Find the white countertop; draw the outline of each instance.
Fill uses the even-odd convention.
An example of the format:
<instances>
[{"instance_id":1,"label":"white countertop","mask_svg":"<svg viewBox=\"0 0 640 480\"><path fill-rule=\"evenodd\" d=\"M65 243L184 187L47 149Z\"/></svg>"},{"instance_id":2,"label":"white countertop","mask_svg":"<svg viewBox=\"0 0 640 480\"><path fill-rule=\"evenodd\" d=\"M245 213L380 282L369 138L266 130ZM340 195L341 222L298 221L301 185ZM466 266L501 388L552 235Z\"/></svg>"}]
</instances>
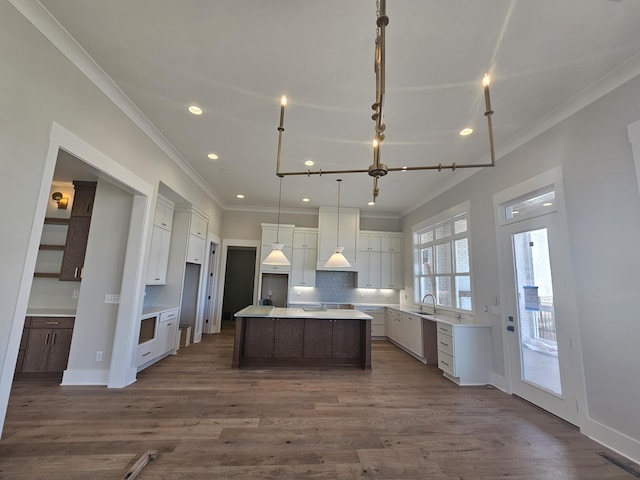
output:
<instances>
[{"instance_id":1,"label":"white countertop","mask_svg":"<svg viewBox=\"0 0 640 480\"><path fill-rule=\"evenodd\" d=\"M26 314L27 316L42 317L76 317L76 309L47 308L28 308Z\"/></svg>"},{"instance_id":2,"label":"white countertop","mask_svg":"<svg viewBox=\"0 0 640 480\"><path fill-rule=\"evenodd\" d=\"M303 308L288 308L265 306L255 306L251 305L241 310L233 316L238 317L289 318L330 319L345 319L372 320L371 316L357 310L349 309L339 309L307 310Z\"/></svg>"},{"instance_id":3,"label":"white countertop","mask_svg":"<svg viewBox=\"0 0 640 480\"><path fill-rule=\"evenodd\" d=\"M406 305L386 305L386 307L402 312L418 316L422 318L454 326L477 327L488 327L491 325L471 321L467 319L458 319L454 317L438 314L434 315L429 313L420 313L419 307L413 307ZM433 308L428 306L424 308L428 310Z\"/></svg>"},{"instance_id":4,"label":"white countertop","mask_svg":"<svg viewBox=\"0 0 640 480\"><path fill-rule=\"evenodd\" d=\"M158 314L167 311L173 310L179 308L179 306L159 306L147 306L143 307L142 318L144 318Z\"/></svg>"}]
</instances>

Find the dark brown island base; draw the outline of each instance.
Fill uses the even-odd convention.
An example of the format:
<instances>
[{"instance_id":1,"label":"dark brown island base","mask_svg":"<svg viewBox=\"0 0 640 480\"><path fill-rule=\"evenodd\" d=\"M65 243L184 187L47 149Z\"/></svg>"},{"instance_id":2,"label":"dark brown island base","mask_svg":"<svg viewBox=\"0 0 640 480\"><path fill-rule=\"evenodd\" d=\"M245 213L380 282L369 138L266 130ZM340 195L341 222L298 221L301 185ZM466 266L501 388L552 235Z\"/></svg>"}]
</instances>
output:
<instances>
[{"instance_id":1,"label":"dark brown island base","mask_svg":"<svg viewBox=\"0 0 640 480\"><path fill-rule=\"evenodd\" d=\"M283 308L268 306L249 306L235 314L235 335L232 368L256 367L356 367L366 370L371 370L371 316L357 310L339 309L323 309Z\"/></svg>"}]
</instances>

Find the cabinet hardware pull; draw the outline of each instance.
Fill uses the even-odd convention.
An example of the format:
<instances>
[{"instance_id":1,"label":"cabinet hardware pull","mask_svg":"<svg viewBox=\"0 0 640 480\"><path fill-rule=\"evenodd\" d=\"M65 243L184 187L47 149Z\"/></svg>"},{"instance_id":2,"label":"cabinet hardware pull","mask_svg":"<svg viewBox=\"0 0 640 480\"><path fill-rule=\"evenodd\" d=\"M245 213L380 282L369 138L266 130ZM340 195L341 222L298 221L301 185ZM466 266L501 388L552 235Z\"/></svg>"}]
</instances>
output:
<instances>
[{"instance_id":1,"label":"cabinet hardware pull","mask_svg":"<svg viewBox=\"0 0 640 480\"><path fill-rule=\"evenodd\" d=\"M83 266L80 270L80 278L84 277L83 276L83 272L84 268Z\"/></svg>"},{"instance_id":2,"label":"cabinet hardware pull","mask_svg":"<svg viewBox=\"0 0 640 480\"><path fill-rule=\"evenodd\" d=\"M449 344L443 342L439 342L440 344L445 346L449 346Z\"/></svg>"},{"instance_id":3,"label":"cabinet hardware pull","mask_svg":"<svg viewBox=\"0 0 640 480\"><path fill-rule=\"evenodd\" d=\"M46 324L49 325L58 325L61 323L58 321L47 321Z\"/></svg>"},{"instance_id":4,"label":"cabinet hardware pull","mask_svg":"<svg viewBox=\"0 0 640 480\"><path fill-rule=\"evenodd\" d=\"M143 357L148 355L152 352L149 352L145 353L142 355Z\"/></svg>"},{"instance_id":5,"label":"cabinet hardware pull","mask_svg":"<svg viewBox=\"0 0 640 480\"><path fill-rule=\"evenodd\" d=\"M78 269L79 271L78 267L75 267L74 274L74 278L77 278L78 274Z\"/></svg>"},{"instance_id":6,"label":"cabinet hardware pull","mask_svg":"<svg viewBox=\"0 0 640 480\"><path fill-rule=\"evenodd\" d=\"M447 362L441 361L441 363L447 366L449 366L449 364Z\"/></svg>"},{"instance_id":7,"label":"cabinet hardware pull","mask_svg":"<svg viewBox=\"0 0 640 480\"><path fill-rule=\"evenodd\" d=\"M49 343L49 338L51 334L49 332L48 334L47 332L45 341L44 345L48 345Z\"/></svg>"},{"instance_id":8,"label":"cabinet hardware pull","mask_svg":"<svg viewBox=\"0 0 640 480\"><path fill-rule=\"evenodd\" d=\"M55 344L56 335L58 334L54 333L53 332L51 345L54 346Z\"/></svg>"}]
</instances>

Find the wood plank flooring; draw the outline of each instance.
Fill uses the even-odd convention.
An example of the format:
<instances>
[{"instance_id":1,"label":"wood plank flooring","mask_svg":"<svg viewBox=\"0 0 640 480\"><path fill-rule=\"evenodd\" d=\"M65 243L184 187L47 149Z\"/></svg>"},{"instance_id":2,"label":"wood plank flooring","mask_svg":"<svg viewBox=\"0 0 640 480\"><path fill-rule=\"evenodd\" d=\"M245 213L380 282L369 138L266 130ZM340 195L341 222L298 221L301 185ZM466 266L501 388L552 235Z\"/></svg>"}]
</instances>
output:
<instances>
[{"instance_id":1,"label":"wood plank flooring","mask_svg":"<svg viewBox=\"0 0 640 480\"><path fill-rule=\"evenodd\" d=\"M139 480L220 479L400 479L619 480L637 478L597 454L603 451L626 464L631 463L580 434L575 428L519 399L486 387L459 387L443 378L437 367L423 365L386 341L375 341L372 347L372 370L231 370L233 330L225 328L221 334L206 336L202 343L190 345L139 374L138 382L123 390L111 390L101 387L61 387L54 382L19 380L14 383L3 437L0 443L0 479L58 480L121 479L129 467L147 450L159 450L159 458L150 462L138 476Z\"/></svg>"}]
</instances>

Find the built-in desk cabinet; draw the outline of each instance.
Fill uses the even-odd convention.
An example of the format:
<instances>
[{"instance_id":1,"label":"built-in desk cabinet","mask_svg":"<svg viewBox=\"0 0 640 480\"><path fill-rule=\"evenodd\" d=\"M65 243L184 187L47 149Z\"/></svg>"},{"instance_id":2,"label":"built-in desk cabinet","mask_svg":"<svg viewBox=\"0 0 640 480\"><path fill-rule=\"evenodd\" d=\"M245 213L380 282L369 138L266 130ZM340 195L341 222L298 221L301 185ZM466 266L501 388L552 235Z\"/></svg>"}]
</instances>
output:
<instances>
[{"instance_id":1,"label":"built-in desk cabinet","mask_svg":"<svg viewBox=\"0 0 640 480\"><path fill-rule=\"evenodd\" d=\"M181 310L176 308L144 315L141 320L141 324L137 351L136 364L138 371L143 369L160 360L166 356L176 352L177 338L179 327L179 311Z\"/></svg>"}]
</instances>

